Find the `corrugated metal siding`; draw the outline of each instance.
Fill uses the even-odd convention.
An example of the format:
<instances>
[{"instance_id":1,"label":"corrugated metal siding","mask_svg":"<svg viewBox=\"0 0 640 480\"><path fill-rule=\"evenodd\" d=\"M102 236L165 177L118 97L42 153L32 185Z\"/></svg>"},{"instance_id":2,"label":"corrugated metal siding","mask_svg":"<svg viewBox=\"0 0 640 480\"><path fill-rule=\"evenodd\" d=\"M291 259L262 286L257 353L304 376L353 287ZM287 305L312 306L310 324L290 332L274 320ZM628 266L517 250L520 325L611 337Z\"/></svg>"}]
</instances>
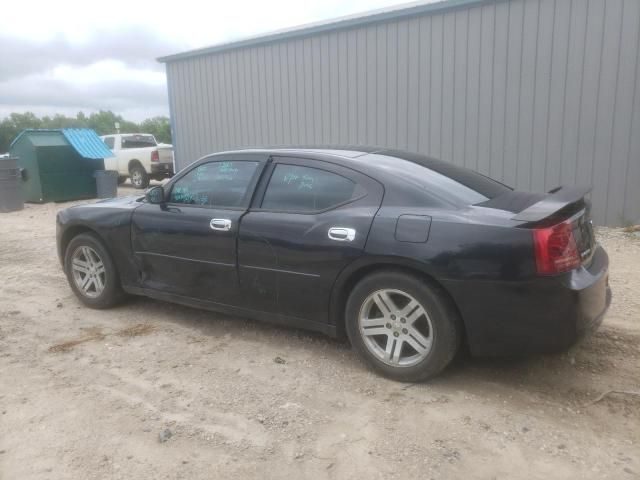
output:
<instances>
[{"instance_id":1,"label":"corrugated metal siding","mask_svg":"<svg viewBox=\"0 0 640 480\"><path fill-rule=\"evenodd\" d=\"M181 167L210 152L243 147L285 144L361 144L386 146L429 154L479 171L520 189L544 191L562 184L593 184L593 214L595 223L614 225L640 220L640 2L636 0L513 0L480 3L476 6L308 36L167 62L167 71L177 164Z\"/></svg>"}]
</instances>

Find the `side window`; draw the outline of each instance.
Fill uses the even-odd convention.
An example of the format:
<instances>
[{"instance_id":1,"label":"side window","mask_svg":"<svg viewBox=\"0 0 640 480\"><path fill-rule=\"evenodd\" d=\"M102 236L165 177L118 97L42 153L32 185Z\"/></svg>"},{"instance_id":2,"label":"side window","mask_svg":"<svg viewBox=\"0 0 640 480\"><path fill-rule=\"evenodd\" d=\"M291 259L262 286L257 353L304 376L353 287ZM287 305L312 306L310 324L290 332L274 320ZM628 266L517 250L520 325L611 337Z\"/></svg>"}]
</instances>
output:
<instances>
[{"instance_id":1,"label":"side window","mask_svg":"<svg viewBox=\"0 0 640 480\"><path fill-rule=\"evenodd\" d=\"M169 203L177 204L196 205L212 207L236 207L241 206L259 162L245 161L223 161L205 163L192 170L176 181L171 190Z\"/></svg>"},{"instance_id":2,"label":"side window","mask_svg":"<svg viewBox=\"0 0 640 480\"><path fill-rule=\"evenodd\" d=\"M109 149L113 149L114 147L114 137L107 137L103 139L104 142Z\"/></svg>"},{"instance_id":3,"label":"side window","mask_svg":"<svg viewBox=\"0 0 640 480\"><path fill-rule=\"evenodd\" d=\"M356 184L351 180L340 175L319 169L295 165L277 164L269 181L262 203L261 208L266 209L288 211L315 211L324 210L352 199L356 190Z\"/></svg>"}]
</instances>

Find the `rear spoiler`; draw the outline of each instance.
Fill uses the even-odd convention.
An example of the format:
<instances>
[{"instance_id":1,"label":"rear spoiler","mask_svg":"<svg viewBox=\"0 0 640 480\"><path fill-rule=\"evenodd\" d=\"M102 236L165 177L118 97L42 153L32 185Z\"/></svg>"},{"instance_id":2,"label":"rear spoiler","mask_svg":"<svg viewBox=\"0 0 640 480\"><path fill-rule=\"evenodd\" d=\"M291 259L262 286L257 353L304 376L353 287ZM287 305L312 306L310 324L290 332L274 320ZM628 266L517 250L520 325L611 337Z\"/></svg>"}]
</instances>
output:
<instances>
[{"instance_id":1,"label":"rear spoiler","mask_svg":"<svg viewBox=\"0 0 640 480\"><path fill-rule=\"evenodd\" d=\"M536 222L545 219L571 204L579 201L591 191L591 187L572 186L574 187L562 187L553 191L548 196L516 214L512 219L513 220L528 222Z\"/></svg>"}]
</instances>

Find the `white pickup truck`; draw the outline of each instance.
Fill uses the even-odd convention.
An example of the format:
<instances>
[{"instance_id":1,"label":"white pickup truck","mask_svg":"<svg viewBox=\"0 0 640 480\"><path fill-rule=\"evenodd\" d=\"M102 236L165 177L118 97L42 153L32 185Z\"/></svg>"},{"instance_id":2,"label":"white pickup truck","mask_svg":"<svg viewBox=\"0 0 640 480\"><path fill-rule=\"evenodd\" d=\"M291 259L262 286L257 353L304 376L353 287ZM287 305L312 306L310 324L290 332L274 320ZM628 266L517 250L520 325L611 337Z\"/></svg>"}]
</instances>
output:
<instances>
[{"instance_id":1,"label":"white pickup truck","mask_svg":"<svg viewBox=\"0 0 640 480\"><path fill-rule=\"evenodd\" d=\"M150 179L160 180L174 175L174 166L172 145L158 144L154 136L149 134L114 134L100 137L116 157L105 158L105 170L113 170L119 173L119 183L123 182L129 177L134 188L142 189L148 186Z\"/></svg>"}]
</instances>

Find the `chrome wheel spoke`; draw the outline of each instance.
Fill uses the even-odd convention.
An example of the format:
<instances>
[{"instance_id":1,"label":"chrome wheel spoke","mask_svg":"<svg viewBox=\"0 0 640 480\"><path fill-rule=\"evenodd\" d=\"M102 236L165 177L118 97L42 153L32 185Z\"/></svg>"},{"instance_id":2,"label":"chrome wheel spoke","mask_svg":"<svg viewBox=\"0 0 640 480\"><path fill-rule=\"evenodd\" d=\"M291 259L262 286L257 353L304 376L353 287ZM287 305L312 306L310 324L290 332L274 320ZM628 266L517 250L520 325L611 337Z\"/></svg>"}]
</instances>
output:
<instances>
[{"instance_id":1,"label":"chrome wheel spoke","mask_svg":"<svg viewBox=\"0 0 640 480\"><path fill-rule=\"evenodd\" d=\"M415 300L411 300L399 313L400 317L405 319L409 325L413 324L416 320L422 316L425 312L421 305Z\"/></svg>"},{"instance_id":2,"label":"chrome wheel spoke","mask_svg":"<svg viewBox=\"0 0 640 480\"><path fill-rule=\"evenodd\" d=\"M93 282L95 286L96 291L102 291L104 288L104 284L102 279L101 276L96 274L93 279Z\"/></svg>"},{"instance_id":3,"label":"chrome wheel spoke","mask_svg":"<svg viewBox=\"0 0 640 480\"><path fill-rule=\"evenodd\" d=\"M83 255L88 266L93 267L94 265L94 261L93 257L91 253L91 249L90 248L85 246L86 247L82 247L82 255Z\"/></svg>"},{"instance_id":4,"label":"chrome wheel spoke","mask_svg":"<svg viewBox=\"0 0 640 480\"><path fill-rule=\"evenodd\" d=\"M427 338L415 328L411 328L406 338L406 340L418 354L426 353L430 350L431 344L431 337Z\"/></svg>"},{"instance_id":5,"label":"chrome wheel spoke","mask_svg":"<svg viewBox=\"0 0 640 480\"><path fill-rule=\"evenodd\" d=\"M361 326L364 328L380 327L384 327L387 321L385 318L362 318L361 321Z\"/></svg>"},{"instance_id":6,"label":"chrome wheel spoke","mask_svg":"<svg viewBox=\"0 0 640 480\"><path fill-rule=\"evenodd\" d=\"M93 281L93 279L91 275L87 274L81 281L80 287L83 291L87 292Z\"/></svg>"},{"instance_id":7,"label":"chrome wheel spoke","mask_svg":"<svg viewBox=\"0 0 640 480\"><path fill-rule=\"evenodd\" d=\"M89 268L90 268L87 262L76 258L75 257L72 261L72 266L73 270L87 274L89 273Z\"/></svg>"},{"instance_id":8,"label":"chrome wheel spoke","mask_svg":"<svg viewBox=\"0 0 640 480\"><path fill-rule=\"evenodd\" d=\"M411 314L417 309L420 308L420 304L415 300L410 298L409 302L397 313L402 317L407 317Z\"/></svg>"},{"instance_id":9,"label":"chrome wheel spoke","mask_svg":"<svg viewBox=\"0 0 640 480\"><path fill-rule=\"evenodd\" d=\"M362 331L365 336L384 335L389 335L389 329L388 329L384 326L378 326L374 327L366 328Z\"/></svg>"},{"instance_id":10,"label":"chrome wheel spoke","mask_svg":"<svg viewBox=\"0 0 640 480\"><path fill-rule=\"evenodd\" d=\"M378 308L385 316L396 310L395 304L386 291L378 291L374 297L374 301L378 307Z\"/></svg>"},{"instance_id":11,"label":"chrome wheel spoke","mask_svg":"<svg viewBox=\"0 0 640 480\"><path fill-rule=\"evenodd\" d=\"M392 336L388 338L387 344L385 350L385 360L391 363L395 364L399 364L403 341L399 340Z\"/></svg>"}]
</instances>

